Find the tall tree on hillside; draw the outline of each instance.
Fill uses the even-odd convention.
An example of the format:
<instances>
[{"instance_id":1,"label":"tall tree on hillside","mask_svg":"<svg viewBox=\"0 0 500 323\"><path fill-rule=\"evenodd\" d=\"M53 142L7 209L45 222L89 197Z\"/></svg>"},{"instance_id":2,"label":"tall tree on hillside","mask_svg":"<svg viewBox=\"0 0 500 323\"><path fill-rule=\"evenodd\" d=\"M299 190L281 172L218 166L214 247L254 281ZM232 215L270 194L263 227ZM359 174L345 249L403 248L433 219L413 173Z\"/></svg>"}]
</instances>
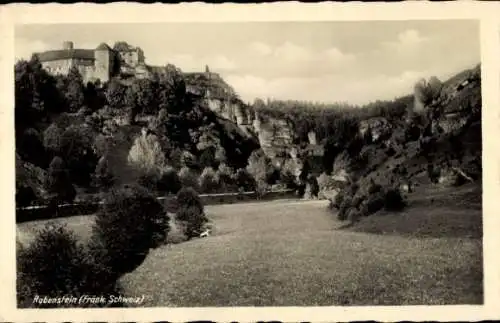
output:
<instances>
[{"instance_id":1,"label":"tall tree on hillside","mask_svg":"<svg viewBox=\"0 0 500 323\"><path fill-rule=\"evenodd\" d=\"M157 94L159 101L160 108L166 108L170 114L177 114L184 109L186 97L186 83L181 70L171 64L167 64L165 68L165 73L159 76L159 86L157 90Z\"/></svg>"},{"instance_id":2,"label":"tall tree on hillside","mask_svg":"<svg viewBox=\"0 0 500 323\"><path fill-rule=\"evenodd\" d=\"M36 55L29 61L21 60L16 63L14 68L15 72L15 119L16 133L22 133L24 129L34 126L35 122L40 121L46 118L52 113L59 113L62 109L62 105L61 94L56 87L56 80L44 70Z\"/></svg>"},{"instance_id":3,"label":"tall tree on hillside","mask_svg":"<svg viewBox=\"0 0 500 323\"><path fill-rule=\"evenodd\" d=\"M60 140L60 154L66 161L71 180L76 184L86 186L90 184L91 179L91 175L94 171L97 163L97 157L94 153L93 147L94 137L93 133L90 127L73 125L64 130Z\"/></svg>"},{"instance_id":4,"label":"tall tree on hillside","mask_svg":"<svg viewBox=\"0 0 500 323\"><path fill-rule=\"evenodd\" d=\"M127 89L124 85L114 78L109 81L109 82L106 89L105 95L108 103L110 107L115 108L122 108L125 103L125 96Z\"/></svg>"},{"instance_id":5,"label":"tall tree on hillside","mask_svg":"<svg viewBox=\"0 0 500 323\"><path fill-rule=\"evenodd\" d=\"M84 93L84 88L83 79L77 67L72 67L69 72L67 76L66 90L64 94L69 108L69 111L73 112L77 112L83 105L85 100Z\"/></svg>"},{"instance_id":6,"label":"tall tree on hillside","mask_svg":"<svg viewBox=\"0 0 500 323\"><path fill-rule=\"evenodd\" d=\"M157 136L152 134L148 134L144 132L144 133L136 138L129 152L128 159L128 163L143 174L150 175L159 175L166 166L166 161L165 154L162 150L162 148Z\"/></svg>"},{"instance_id":7,"label":"tall tree on hillside","mask_svg":"<svg viewBox=\"0 0 500 323\"><path fill-rule=\"evenodd\" d=\"M62 158L56 156L52 161L49 166L45 188L49 194L49 198L52 202L57 204L65 202L72 202L76 195L76 191L71 183L66 166Z\"/></svg>"},{"instance_id":8,"label":"tall tree on hillside","mask_svg":"<svg viewBox=\"0 0 500 323\"><path fill-rule=\"evenodd\" d=\"M249 158L248 163L247 170L255 179L258 184L263 184L269 182L275 172L275 169L270 158L266 156L264 152L260 149L252 152Z\"/></svg>"},{"instance_id":9,"label":"tall tree on hillside","mask_svg":"<svg viewBox=\"0 0 500 323\"><path fill-rule=\"evenodd\" d=\"M43 134L43 145L47 151L48 151L54 155L56 155L60 154L61 146L61 138L64 131L56 124L58 123L53 123L48 127L46 128Z\"/></svg>"},{"instance_id":10,"label":"tall tree on hillside","mask_svg":"<svg viewBox=\"0 0 500 323\"><path fill-rule=\"evenodd\" d=\"M106 156L102 156L99 160L96 167L94 175L94 183L96 186L104 191L106 191L113 186L114 182L114 177L109 167L108 161Z\"/></svg>"},{"instance_id":11,"label":"tall tree on hillside","mask_svg":"<svg viewBox=\"0 0 500 323\"><path fill-rule=\"evenodd\" d=\"M155 85L152 80L146 79L136 79L127 89L125 95L125 103L130 110L131 118L135 118L135 116L141 113L146 114L156 114L158 105L157 103L157 99L155 95Z\"/></svg>"}]
</instances>

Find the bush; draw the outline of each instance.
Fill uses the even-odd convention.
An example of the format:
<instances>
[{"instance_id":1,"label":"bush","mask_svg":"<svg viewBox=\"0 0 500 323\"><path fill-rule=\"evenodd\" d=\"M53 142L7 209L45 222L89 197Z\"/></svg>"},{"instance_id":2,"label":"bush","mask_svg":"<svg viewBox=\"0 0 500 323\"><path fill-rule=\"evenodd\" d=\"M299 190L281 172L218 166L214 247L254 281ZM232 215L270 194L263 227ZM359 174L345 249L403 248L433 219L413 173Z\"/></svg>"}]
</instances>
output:
<instances>
[{"instance_id":1,"label":"bush","mask_svg":"<svg viewBox=\"0 0 500 323\"><path fill-rule=\"evenodd\" d=\"M202 202L199 196L196 191L192 188L188 187L185 187L180 190L177 194L177 201L181 208L182 207L190 207L192 206L197 208L201 211L203 211L204 207Z\"/></svg>"},{"instance_id":2,"label":"bush","mask_svg":"<svg viewBox=\"0 0 500 323\"><path fill-rule=\"evenodd\" d=\"M106 197L104 203L98 211L93 229L94 249L99 250L98 256L112 274L117 277L134 270L142 263L151 248L155 248L165 241L169 230L169 218L164 211L162 205L143 187L125 185L116 191L112 190Z\"/></svg>"},{"instance_id":3,"label":"bush","mask_svg":"<svg viewBox=\"0 0 500 323\"><path fill-rule=\"evenodd\" d=\"M390 211L399 211L403 209L404 208L406 204L403 198L399 189L390 188L392 189L387 190L384 196L384 206L385 210Z\"/></svg>"},{"instance_id":4,"label":"bush","mask_svg":"<svg viewBox=\"0 0 500 323\"><path fill-rule=\"evenodd\" d=\"M48 225L39 232L35 240L28 248L21 250L17 256L17 270L19 274L18 281L18 301L23 304L28 304L29 298L39 295L55 297L67 294L74 295L80 293L80 287L84 274L81 270L84 256L83 251L76 243L76 239L73 234L63 227L54 228Z\"/></svg>"},{"instance_id":5,"label":"bush","mask_svg":"<svg viewBox=\"0 0 500 323\"><path fill-rule=\"evenodd\" d=\"M28 247L19 249L17 256L17 270L18 274L17 285L18 307L75 307L75 304L37 304L32 299L37 295L41 297L58 297L70 295L76 297L83 295L104 295L116 292L116 280L103 279L103 269L85 246L78 244L75 235L64 226L49 224L39 231L35 239ZM80 305L83 306L92 306L92 304ZM105 303L97 306L105 306Z\"/></svg>"},{"instance_id":6,"label":"bush","mask_svg":"<svg viewBox=\"0 0 500 323\"><path fill-rule=\"evenodd\" d=\"M177 220L182 224L183 229L185 236L189 239L199 236L202 231L204 225L206 224L207 220L203 212L200 212L200 209L194 206L181 206L176 215Z\"/></svg>"},{"instance_id":7,"label":"bush","mask_svg":"<svg viewBox=\"0 0 500 323\"><path fill-rule=\"evenodd\" d=\"M181 222L184 228L184 232L188 239L198 236L201 232L203 227L208 221L205 215L204 211L204 207L201 200L198 195L193 189L188 187L189 188L183 188L178 192L177 196L177 200L179 208L176 214L176 219Z\"/></svg>"}]
</instances>

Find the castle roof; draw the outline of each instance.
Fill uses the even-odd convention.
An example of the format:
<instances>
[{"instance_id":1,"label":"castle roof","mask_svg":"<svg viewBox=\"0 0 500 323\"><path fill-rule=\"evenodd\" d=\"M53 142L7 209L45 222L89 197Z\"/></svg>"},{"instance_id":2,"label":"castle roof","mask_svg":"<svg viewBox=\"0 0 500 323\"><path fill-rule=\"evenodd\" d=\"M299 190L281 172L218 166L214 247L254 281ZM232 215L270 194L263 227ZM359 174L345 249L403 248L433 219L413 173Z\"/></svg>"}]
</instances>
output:
<instances>
[{"instance_id":1,"label":"castle roof","mask_svg":"<svg viewBox=\"0 0 500 323\"><path fill-rule=\"evenodd\" d=\"M64 49L62 50L55 50L47 51L35 54L41 62L69 59L95 60L94 51L85 49Z\"/></svg>"},{"instance_id":2,"label":"castle roof","mask_svg":"<svg viewBox=\"0 0 500 323\"><path fill-rule=\"evenodd\" d=\"M111 50L111 49L106 43L102 43L95 49L98 50Z\"/></svg>"}]
</instances>

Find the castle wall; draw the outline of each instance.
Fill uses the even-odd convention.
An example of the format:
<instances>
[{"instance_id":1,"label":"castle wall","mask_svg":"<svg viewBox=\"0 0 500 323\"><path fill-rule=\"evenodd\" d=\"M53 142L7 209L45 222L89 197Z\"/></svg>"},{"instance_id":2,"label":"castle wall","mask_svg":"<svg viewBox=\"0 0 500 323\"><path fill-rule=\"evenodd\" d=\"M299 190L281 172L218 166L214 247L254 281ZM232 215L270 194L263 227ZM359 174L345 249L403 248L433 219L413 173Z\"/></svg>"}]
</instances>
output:
<instances>
[{"instance_id":1,"label":"castle wall","mask_svg":"<svg viewBox=\"0 0 500 323\"><path fill-rule=\"evenodd\" d=\"M68 59L64 59L60 60L54 60L50 61L42 62L42 67L49 73L53 75L69 74L68 73L72 66L72 60Z\"/></svg>"}]
</instances>

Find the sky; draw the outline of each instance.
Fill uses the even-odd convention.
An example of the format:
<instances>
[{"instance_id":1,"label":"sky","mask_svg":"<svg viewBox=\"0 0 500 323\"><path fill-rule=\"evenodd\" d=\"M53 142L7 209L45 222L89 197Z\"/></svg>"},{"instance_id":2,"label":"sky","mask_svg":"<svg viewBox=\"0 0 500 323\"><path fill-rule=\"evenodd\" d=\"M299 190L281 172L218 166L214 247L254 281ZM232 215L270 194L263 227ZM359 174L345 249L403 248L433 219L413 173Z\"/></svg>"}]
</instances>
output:
<instances>
[{"instance_id":1,"label":"sky","mask_svg":"<svg viewBox=\"0 0 500 323\"><path fill-rule=\"evenodd\" d=\"M20 25L15 28L15 59L29 58L33 52L61 48L63 41L72 40L76 48L96 48L102 41L112 46L117 41L125 41L144 50L147 64L154 65L174 64L186 72L204 71L207 64L212 72L218 72L238 93L243 100L251 102L256 98L268 98L361 104L376 100L390 99L410 93L417 80L435 75L443 81L464 69L472 67L480 62L479 23L472 20L439 20L433 21L373 21L339 22L266 22L200 23L102 24L68 24Z\"/></svg>"}]
</instances>

